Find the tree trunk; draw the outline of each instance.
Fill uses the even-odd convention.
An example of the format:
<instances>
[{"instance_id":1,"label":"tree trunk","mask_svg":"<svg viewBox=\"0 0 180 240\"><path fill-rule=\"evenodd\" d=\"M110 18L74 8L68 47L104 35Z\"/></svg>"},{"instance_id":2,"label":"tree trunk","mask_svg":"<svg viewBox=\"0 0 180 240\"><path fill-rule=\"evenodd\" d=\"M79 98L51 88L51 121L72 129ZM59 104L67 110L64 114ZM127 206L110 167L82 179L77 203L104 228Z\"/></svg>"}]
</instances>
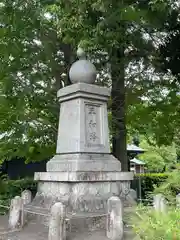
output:
<instances>
[{"instance_id":1,"label":"tree trunk","mask_svg":"<svg viewBox=\"0 0 180 240\"><path fill-rule=\"evenodd\" d=\"M66 71L67 75L65 83L65 86L71 85L71 82L69 76L69 71L72 64L75 58L75 54L74 54L72 46L68 44L62 44L62 50L64 54L64 58Z\"/></svg>"},{"instance_id":2,"label":"tree trunk","mask_svg":"<svg viewBox=\"0 0 180 240\"><path fill-rule=\"evenodd\" d=\"M129 167L127 155L126 133L125 112L125 74L124 53L124 47L120 47L117 49L113 49L111 57L111 66L112 86L112 90L111 94L112 100L112 126L113 134L112 141L113 147L112 152L115 157L121 162L121 166L123 171L129 171Z\"/></svg>"}]
</instances>

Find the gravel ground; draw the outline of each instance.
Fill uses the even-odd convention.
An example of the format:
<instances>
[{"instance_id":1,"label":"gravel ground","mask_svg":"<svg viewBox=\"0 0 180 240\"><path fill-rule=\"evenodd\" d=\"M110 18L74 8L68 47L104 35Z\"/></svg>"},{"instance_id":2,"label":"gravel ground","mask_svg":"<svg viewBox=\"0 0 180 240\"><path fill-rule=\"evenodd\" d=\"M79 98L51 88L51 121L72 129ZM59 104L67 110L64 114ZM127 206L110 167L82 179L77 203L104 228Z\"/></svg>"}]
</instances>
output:
<instances>
[{"instance_id":1,"label":"gravel ground","mask_svg":"<svg viewBox=\"0 0 180 240\"><path fill-rule=\"evenodd\" d=\"M18 232L9 233L5 234L1 234L8 231L7 228L8 225L7 216L0 216L0 240L47 240L48 238L48 228L41 224L33 221L26 226L25 225L24 229Z\"/></svg>"},{"instance_id":2,"label":"gravel ground","mask_svg":"<svg viewBox=\"0 0 180 240\"><path fill-rule=\"evenodd\" d=\"M0 234L0 240L48 240L48 228L36 221L31 221L22 231L10 233L2 235ZM72 233L67 236L67 240L107 240L107 238L105 235L105 231L101 230L102 231L88 232L82 232L80 233L76 232ZM0 216L0 233L1 233L7 231L8 221L8 220L7 216ZM131 232L129 231L128 231L124 240L133 240L134 238Z\"/></svg>"}]
</instances>

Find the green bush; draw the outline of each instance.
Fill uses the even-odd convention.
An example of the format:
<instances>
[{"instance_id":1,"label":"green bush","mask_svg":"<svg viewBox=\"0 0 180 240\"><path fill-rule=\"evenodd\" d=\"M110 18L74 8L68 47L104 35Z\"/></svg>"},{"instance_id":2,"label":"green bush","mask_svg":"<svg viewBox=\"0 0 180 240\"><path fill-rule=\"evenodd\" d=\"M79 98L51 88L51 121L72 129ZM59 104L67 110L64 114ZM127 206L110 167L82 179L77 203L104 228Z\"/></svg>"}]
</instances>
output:
<instances>
[{"instance_id":1,"label":"green bush","mask_svg":"<svg viewBox=\"0 0 180 240\"><path fill-rule=\"evenodd\" d=\"M9 206L10 204L11 199L19 195L20 197L21 192L27 189L31 191L33 195L35 195L37 190L37 182L32 179L22 179L18 180L1 180L0 183L0 205L2 205ZM0 214L6 213L6 212L5 208L1 207L0 208Z\"/></svg>"},{"instance_id":2,"label":"green bush","mask_svg":"<svg viewBox=\"0 0 180 240\"><path fill-rule=\"evenodd\" d=\"M132 188L136 190L137 190L138 196L139 199L140 195L141 195L141 199L148 199L150 194L154 191L155 187L156 187L160 186L162 182L163 182L168 178L169 174L170 173L148 173L144 174L136 174L134 179L132 183ZM141 190L141 194L140 193Z\"/></svg>"},{"instance_id":3,"label":"green bush","mask_svg":"<svg viewBox=\"0 0 180 240\"><path fill-rule=\"evenodd\" d=\"M154 194L156 194L160 193L164 195L168 201L174 204L176 200L176 195L180 193L180 176L179 172L180 168L178 168L173 171L168 176L163 182L163 183L154 190Z\"/></svg>"},{"instance_id":4,"label":"green bush","mask_svg":"<svg viewBox=\"0 0 180 240\"><path fill-rule=\"evenodd\" d=\"M132 220L133 229L138 237L138 239L145 240L165 240L180 239L180 230L179 226L180 212L180 208L176 206L175 198L176 200L176 194L180 192L180 175L179 173L180 167L179 167L167 175L162 183L157 187L155 187L153 194L162 193L166 199L167 207L165 212L161 212L155 211L155 209L151 207L144 207L140 204L140 208L136 209L136 212L134 216L131 220Z\"/></svg>"},{"instance_id":5,"label":"green bush","mask_svg":"<svg viewBox=\"0 0 180 240\"><path fill-rule=\"evenodd\" d=\"M161 213L155 212L155 210L147 208L148 209L143 209L136 212L138 212L138 216L137 217L133 219L134 225L133 223L133 228L136 234L140 240L167 240L180 239L180 230L179 226L180 212L180 208L176 209L174 206L173 208L169 208L166 213Z\"/></svg>"}]
</instances>

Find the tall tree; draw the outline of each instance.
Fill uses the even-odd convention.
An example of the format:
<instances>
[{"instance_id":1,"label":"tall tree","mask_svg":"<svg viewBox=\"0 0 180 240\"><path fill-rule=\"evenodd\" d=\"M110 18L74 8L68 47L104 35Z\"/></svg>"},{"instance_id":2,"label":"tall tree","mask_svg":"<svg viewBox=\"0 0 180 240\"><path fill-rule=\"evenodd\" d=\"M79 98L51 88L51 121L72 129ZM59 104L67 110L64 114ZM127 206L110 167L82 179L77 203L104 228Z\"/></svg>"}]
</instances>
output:
<instances>
[{"instance_id":1,"label":"tall tree","mask_svg":"<svg viewBox=\"0 0 180 240\"><path fill-rule=\"evenodd\" d=\"M160 47L159 56L159 65L160 70L172 76L171 82L171 86L173 90L170 97L171 106L171 110L173 113L173 123L174 123L172 127L173 136L173 140L176 144L177 154L178 154L178 158L179 160L180 152L180 148L179 146L180 142L179 138L180 126L179 113L180 115L180 94L179 96L180 90L180 71L179 67L180 61L180 45L179 41L180 37L180 29L179 14L180 8L179 4L175 1L175 5L173 9L169 13L169 15L164 25L164 30L166 33L165 39L164 40Z\"/></svg>"},{"instance_id":2,"label":"tall tree","mask_svg":"<svg viewBox=\"0 0 180 240\"><path fill-rule=\"evenodd\" d=\"M153 33L156 29L152 27L156 23L156 19L164 18L164 11L157 10L153 2L157 5L157 1L136 1L131 0L117 1L74 0L48 1L14 1L4 0L0 6L1 35L0 42L1 76L0 87L1 95L0 112L2 113L0 121L0 130L4 135L0 142L0 153L1 159L17 156L24 156L29 160L47 158L54 153L57 127L58 106L55 97L57 89L69 83L67 72L73 60L73 53L78 44L87 49L91 59L95 61L101 61L97 65L100 73L98 84L111 84L112 92L111 104L113 116L113 154L121 161L123 170L128 170L126 151L126 138L125 115L127 106L139 100L138 95L142 96L154 85L142 78L133 77L133 66L147 66L151 60L154 53L153 41L145 39L145 35ZM112 75L105 83L106 74ZM132 72L127 74L131 62Z\"/></svg>"},{"instance_id":3,"label":"tall tree","mask_svg":"<svg viewBox=\"0 0 180 240\"><path fill-rule=\"evenodd\" d=\"M0 12L1 33L0 40L1 47L0 52L0 63L1 67L0 72L0 110L1 114L0 123L0 131L2 135L0 142L0 152L1 160L10 159L17 156L26 158L28 161L39 160L50 157L55 152L55 147L57 128L59 108L56 98L56 94L57 90L68 83L67 73L64 78L62 74L67 72L67 68L70 66L72 58L72 51L70 47L62 42L58 37L57 30L53 25L52 19L47 17L45 9L47 5L45 2L41 5L39 1L5 1L1 1Z\"/></svg>"},{"instance_id":4,"label":"tall tree","mask_svg":"<svg viewBox=\"0 0 180 240\"><path fill-rule=\"evenodd\" d=\"M179 13L179 7L176 1L172 1L167 12L167 17L162 21L160 31L162 35L160 42L159 40L156 57L153 62L153 66L156 76L156 80L154 83L154 89L146 96L146 100L139 103L135 106L129 108L129 126L132 130L132 128L137 129L143 134L149 135L150 140L151 139L159 145L171 145L173 141L176 143L177 151L179 151L179 135L180 123L179 119L180 105L180 98L179 94L180 90L180 83L179 59L179 52L178 50L180 46L179 41L180 34ZM158 85L158 81L161 83ZM141 120L139 123L139 119Z\"/></svg>"},{"instance_id":5,"label":"tall tree","mask_svg":"<svg viewBox=\"0 0 180 240\"><path fill-rule=\"evenodd\" d=\"M128 170L128 165L126 149L126 124L125 120L126 116L126 94L128 88L128 93L134 93L134 96L145 91L146 91L147 86L140 81L140 88L142 89L136 91L128 85L129 81L132 86L137 85L135 81L131 80L126 77L126 70L130 62L138 65L150 62L149 56L153 56L153 46L152 41L145 38L145 34L149 34L157 30L152 28L152 24L164 17L164 12L165 8L162 2L163 10L160 11L154 6L158 4L151 1L119 1L79 1L73 0L67 3L62 1L61 4L57 10L57 14L59 14L59 20L58 24L65 41L73 43L79 43L90 51L94 50L95 52L100 51L107 54L110 66L110 70L112 85L111 105L112 109L113 149L113 154L121 161L123 170ZM76 32L78 33L74 39L74 37Z\"/></svg>"}]
</instances>

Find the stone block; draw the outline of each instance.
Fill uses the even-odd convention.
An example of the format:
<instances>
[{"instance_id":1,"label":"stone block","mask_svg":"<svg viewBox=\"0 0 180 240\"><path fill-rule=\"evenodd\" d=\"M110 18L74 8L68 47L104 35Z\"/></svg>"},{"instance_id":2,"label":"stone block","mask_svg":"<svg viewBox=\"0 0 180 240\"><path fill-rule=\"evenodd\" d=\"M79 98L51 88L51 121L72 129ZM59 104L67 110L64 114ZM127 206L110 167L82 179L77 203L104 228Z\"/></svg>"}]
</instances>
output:
<instances>
[{"instance_id":1,"label":"stone block","mask_svg":"<svg viewBox=\"0 0 180 240\"><path fill-rule=\"evenodd\" d=\"M157 212L162 212L160 213L166 212L167 204L166 206L166 201L163 195L162 194L158 194L154 196L153 200L153 204L154 208Z\"/></svg>"},{"instance_id":2,"label":"stone block","mask_svg":"<svg viewBox=\"0 0 180 240\"><path fill-rule=\"evenodd\" d=\"M40 178L36 178L36 180L39 180L38 187L38 193L33 201L36 206L39 203L43 206L49 207L50 203L59 201L66 205L69 211L77 211L92 212L98 210L106 210L107 200L112 196L116 196L120 197L123 201L127 201L126 197L130 190L130 180L133 174L127 173L119 172L111 178L106 175L102 179L96 178L91 178L91 179L82 177L81 179L77 178L73 179L63 179L63 174L69 174L67 173L51 173L41 173ZM46 178L48 174L52 177ZM48 203L46 205L46 198Z\"/></svg>"},{"instance_id":3,"label":"stone block","mask_svg":"<svg viewBox=\"0 0 180 240\"><path fill-rule=\"evenodd\" d=\"M11 200L9 216L8 225L9 225L9 229L17 229L21 227L22 227L22 212L23 202L21 197L20 196L16 196L15 198Z\"/></svg>"},{"instance_id":4,"label":"stone block","mask_svg":"<svg viewBox=\"0 0 180 240\"><path fill-rule=\"evenodd\" d=\"M129 187L129 181L133 179L133 173L131 172L105 172L101 171L97 172L90 171L92 172L43 172L35 173L35 180L41 181L54 182L94 182L123 181L122 189L123 193L127 193L128 195Z\"/></svg>"},{"instance_id":5,"label":"stone block","mask_svg":"<svg viewBox=\"0 0 180 240\"><path fill-rule=\"evenodd\" d=\"M121 171L121 163L113 156L109 154L62 154L60 155L56 155L48 162L47 163L46 168L48 172L74 172L78 171L83 172L88 172L92 171L96 172L101 171Z\"/></svg>"},{"instance_id":6,"label":"stone block","mask_svg":"<svg viewBox=\"0 0 180 240\"><path fill-rule=\"evenodd\" d=\"M25 190L21 193L22 203L23 201L22 214L22 225L23 225L26 223L27 219L27 215L28 215L24 208L25 206L31 203L32 199L32 195L31 191L27 190Z\"/></svg>"},{"instance_id":7,"label":"stone block","mask_svg":"<svg viewBox=\"0 0 180 240\"><path fill-rule=\"evenodd\" d=\"M129 204L129 206L133 206L137 205L137 193L134 189L130 189L128 195L127 194L126 199Z\"/></svg>"},{"instance_id":8,"label":"stone block","mask_svg":"<svg viewBox=\"0 0 180 240\"><path fill-rule=\"evenodd\" d=\"M51 213L49 225L49 231L48 240L66 240L66 220L65 222L66 215L66 211L65 207L62 203L58 202L54 204L51 209Z\"/></svg>"},{"instance_id":9,"label":"stone block","mask_svg":"<svg viewBox=\"0 0 180 240\"><path fill-rule=\"evenodd\" d=\"M56 152L57 154L80 153L110 153L109 134L108 124L107 103L95 100L83 98L73 99L73 100L61 103L60 111L59 126Z\"/></svg>"},{"instance_id":10,"label":"stone block","mask_svg":"<svg viewBox=\"0 0 180 240\"><path fill-rule=\"evenodd\" d=\"M123 210L122 202L120 199L120 198L113 196L108 200L107 207L107 217L106 230L106 234L109 239L114 240L119 240L123 239L124 232L123 225L123 215L122 208Z\"/></svg>"},{"instance_id":11,"label":"stone block","mask_svg":"<svg viewBox=\"0 0 180 240\"><path fill-rule=\"evenodd\" d=\"M87 97L86 98L92 99L93 98L104 101L107 101L111 93L110 89L103 87L91 84L81 83L77 83L60 89L57 94L57 96L59 100L59 102L61 102L73 99L74 98L78 98L82 95Z\"/></svg>"}]
</instances>

